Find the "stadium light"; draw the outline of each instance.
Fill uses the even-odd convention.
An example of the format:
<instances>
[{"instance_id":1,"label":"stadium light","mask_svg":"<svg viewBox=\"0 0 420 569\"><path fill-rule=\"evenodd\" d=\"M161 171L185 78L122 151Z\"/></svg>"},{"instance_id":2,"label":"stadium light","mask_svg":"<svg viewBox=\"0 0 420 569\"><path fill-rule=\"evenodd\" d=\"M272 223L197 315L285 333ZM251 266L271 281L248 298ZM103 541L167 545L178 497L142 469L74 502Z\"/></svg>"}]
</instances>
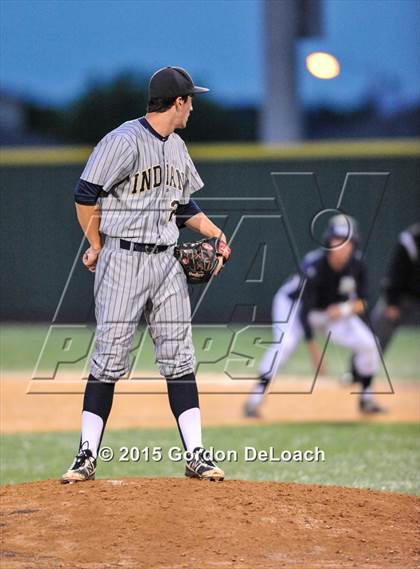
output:
<instances>
[{"instance_id":1,"label":"stadium light","mask_svg":"<svg viewBox=\"0 0 420 569\"><path fill-rule=\"evenodd\" d=\"M340 74L340 65L338 60L331 54L324 52L313 52L306 57L306 66L309 72L315 77L319 79L332 79L336 77Z\"/></svg>"}]
</instances>

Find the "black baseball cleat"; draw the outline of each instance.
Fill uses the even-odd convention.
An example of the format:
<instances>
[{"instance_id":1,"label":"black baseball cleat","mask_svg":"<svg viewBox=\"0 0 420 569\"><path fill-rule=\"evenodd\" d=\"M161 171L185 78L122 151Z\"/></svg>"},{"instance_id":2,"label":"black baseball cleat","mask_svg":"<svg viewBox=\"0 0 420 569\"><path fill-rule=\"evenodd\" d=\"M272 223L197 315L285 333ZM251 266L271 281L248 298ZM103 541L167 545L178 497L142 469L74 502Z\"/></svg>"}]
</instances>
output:
<instances>
[{"instance_id":1,"label":"black baseball cleat","mask_svg":"<svg viewBox=\"0 0 420 569\"><path fill-rule=\"evenodd\" d=\"M248 403L246 403L243 410L243 414L245 418L254 418L259 419L262 417L258 406L252 405Z\"/></svg>"},{"instance_id":2,"label":"black baseball cleat","mask_svg":"<svg viewBox=\"0 0 420 569\"><path fill-rule=\"evenodd\" d=\"M366 400L360 399L359 402L359 409L362 413L367 414L372 414L385 413L386 409L382 407L378 404L372 399L368 399Z\"/></svg>"},{"instance_id":3,"label":"black baseball cleat","mask_svg":"<svg viewBox=\"0 0 420 569\"><path fill-rule=\"evenodd\" d=\"M194 449L192 458L186 464L185 476L192 478L214 481L224 481L224 472L209 458L208 453L205 448L198 447Z\"/></svg>"},{"instance_id":4,"label":"black baseball cleat","mask_svg":"<svg viewBox=\"0 0 420 569\"><path fill-rule=\"evenodd\" d=\"M96 465L96 459L94 458L90 449L80 449L72 464L67 471L61 478L61 483L72 483L86 481L95 479Z\"/></svg>"}]
</instances>

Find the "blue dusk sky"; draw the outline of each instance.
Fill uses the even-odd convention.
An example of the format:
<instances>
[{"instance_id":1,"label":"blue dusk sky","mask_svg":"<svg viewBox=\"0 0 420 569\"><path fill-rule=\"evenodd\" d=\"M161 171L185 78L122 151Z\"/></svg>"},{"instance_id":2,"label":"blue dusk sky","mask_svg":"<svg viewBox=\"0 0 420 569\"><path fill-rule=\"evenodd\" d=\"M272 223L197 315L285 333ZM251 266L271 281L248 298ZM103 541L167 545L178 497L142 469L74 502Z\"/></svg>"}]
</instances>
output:
<instances>
[{"instance_id":1,"label":"blue dusk sky","mask_svg":"<svg viewBox=\"0 0 420 569\"><path fill-rule=\"evenodd\" d=\"M64 103L77 96L92 78L105 79L122 70L134 70L148 75L156 69L165 65L180 65L188 69L197 82L209 86L215 99L233 104L260 103L263 98L263 0L53 0L1 0L1 41L0 80L2 89L53 103ZM420 100L419 33L419 18L420 4L417 0L323 0L323 36L299 41L297 48L297 67L300 99L306 104L328 103L337 106L355 106L369 94L379 99L386 108L403 106ZM342 73L338 78L328 81L317 80L308 74L304 64L305 56L313 50L331 51L341 61Z\"/></svg>"}]
</instances>

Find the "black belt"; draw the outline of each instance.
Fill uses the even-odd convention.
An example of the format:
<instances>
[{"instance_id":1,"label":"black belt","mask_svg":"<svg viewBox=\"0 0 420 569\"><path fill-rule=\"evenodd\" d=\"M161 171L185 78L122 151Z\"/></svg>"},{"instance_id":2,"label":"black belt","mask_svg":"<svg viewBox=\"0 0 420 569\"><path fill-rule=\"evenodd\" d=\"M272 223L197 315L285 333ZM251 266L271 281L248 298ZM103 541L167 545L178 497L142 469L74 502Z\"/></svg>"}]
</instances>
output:
<instances>
[{"instance_id":1,"label":"black belt","mask_svg":"<svg viewBox=\"0 0 420 569\"><path fill-rule=\"evenodd\" d=\"M138 252L145 252L149 254L152 253L159 253L164 251L168 249L172 245L161 245L141 243L135 243L121 239L120 240L120 248L126 250L132 250Z\"/></svg>"}]
</instances>

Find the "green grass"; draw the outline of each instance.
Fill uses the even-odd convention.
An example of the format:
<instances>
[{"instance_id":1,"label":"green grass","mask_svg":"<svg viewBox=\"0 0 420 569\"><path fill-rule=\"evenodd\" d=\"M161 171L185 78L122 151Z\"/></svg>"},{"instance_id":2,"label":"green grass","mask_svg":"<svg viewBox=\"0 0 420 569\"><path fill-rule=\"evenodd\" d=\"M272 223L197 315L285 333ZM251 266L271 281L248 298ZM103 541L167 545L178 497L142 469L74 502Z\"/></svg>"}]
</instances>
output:
<instances>
[{"instance_id":1,"label":"green grass","mask_svg":"<svg viewBox=\"0 0 420 569\"><path fill-rule=\"evenodd\" d=\"M271 330L269 326L254 329L218 327L195 326L193 332L197 361L201 362L198 369L198 373L224 373L226 369L233 377L253 377L258 375L258 364L271 337ZM40 370L54 370L58 361L61 370L80 373L84 368L88 358L94 331L93 327L68 327L53 327L40 361ZM0 338L1 371L4 371L34 370L45 341L49 329L49 325L7 325L2 327ZM419 346L419 331L413 328L401 328L397 333L394 340L385 356L385 364L391 378L417 379L420 375ZM132 359L138 357L133 369L141 371L155 369L153 345L146 333L143 345L139 348L142 331L135 338ZM329 374L337 376L347 369L349 355L347 351L331 344L327 350L326 356ZM283 372L295 375L313 374L306 348L303 341ZM379 375L384 376L383 368Z\"/></svg>"},{"instance_id":2,"label":"green grass","mask_svg":"<svg viewBox=\"0 0 420 569\"><path fill-rule=\"evenodd\" d=\"M419 478L420 466L419 426L414 424L319 423L250 426L227 428L206 428L204 441L218 449L234 449L238 451L239 462L222 463L228 479L287 481L339 485L420 494ZM168 448L180 445L176 429L142 429L138 430L117 430L107 432L102 445L110 446L115 452L114 460L108 463L100 462L98 477L157 476L183 476L183 463L172 462L167 458ZM75 432L7 435L2 437L1 470L1 483L14 483L59 477L71 461L79 435ZM281 450L312 449L317 446L325 452L325 462L311 463L296 463L243 462L244 446L252 446L263 450L273 445L278 454ZM164 459L160 462L118 462L121 446L132 447L162 447Z\"/></svg>"},{"instance_id":3,"label":"green grass","mask_svg":"<svg viewBox=\"0 0 420 569\"><path fill-rule=\"evenodd\" d=\"M240 461L223 464L228 478L256 480L293 481L303 483L334 484L419 494L420 448L419 426L410 424L326 423L305 423L206 429L206 443L220 449L238 450ZM0 460L1 483L13 483L59 477L72 458L79 435L76 431L63 433L3 435ZM198 373L223 373L226 368L235 376L257 373L258 363L271 336L270 327L243 331L235 336L235 330L206 327L194 327L194 336L197 358L201 362ZM176 429L142 429L106 432L103 443L113 448L117 456L111 463L99 463L98 477L144 476L183 476L183 464L172 462L166 458L160 462L136 462L122 463L117 460L120 447L147 447L161 446L165 458L170 447L180 445ZM3 325L0 337L1 372L34 369L49 327L45 325ZM64 370L80 372L85 364L94 329L72 328L67 327L54 329L42 360L41 369L54 369L56 361L67 362L60 365ZM420 372L418 353L419 338L418 331L411 329L400 329L385 357L388 372L392 378L418 379ZM273 446L279 452L283 449L311 449L317 446L325 452L326 461L317 463L283 463L243 462L243 449L245 445L263 449ZM304 343L292 357L284 373L306 376L312 373ZM347 351L331 345L327 352L328 373L338 375L346 369L348 358ZM154 357L152 343L146 338L136 369L149 370L154 368ZM140 355L135 347L133 356ZM141 330L134 344L140 340Z\"/></svg>"}]
</instances>

